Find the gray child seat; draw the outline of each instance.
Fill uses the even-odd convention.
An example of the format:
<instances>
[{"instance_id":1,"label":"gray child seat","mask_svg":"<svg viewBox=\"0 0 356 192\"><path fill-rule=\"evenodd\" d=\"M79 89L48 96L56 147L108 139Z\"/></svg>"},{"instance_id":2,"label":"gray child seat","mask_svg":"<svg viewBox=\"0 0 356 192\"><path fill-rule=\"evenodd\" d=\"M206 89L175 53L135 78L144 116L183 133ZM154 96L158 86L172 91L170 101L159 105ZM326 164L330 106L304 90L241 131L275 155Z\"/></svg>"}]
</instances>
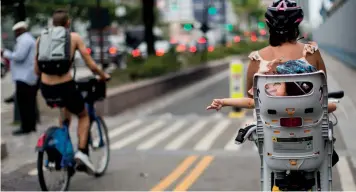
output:
<instances>
[{"instance_id":1,"label":"gray child seat","mask_svg":"<svg viewBox=\"0 0 356 192\"><path fill-rule=\"evenodd\" d=\"M333 145L332 134L332 124L329 124L328 109L328 96L327 83L325 75L322 71L305 74L281 75L271 75L255 74L253 88L254 93L255 109L257 120L257 129L256 127L257 144L261 160L261 186L263 190L271 190L271 181L271 172L293 170L312 172L320 171L321 181L327 181L322 183L321 190L331 190L331 174ZM265 90L265 85L277 82L311 82L313 85L313 89L305 95L297 96L279 97L268 95ZM302 123L297 127L293 126L289 127L281 126L281 121L286 122Z\"/></svg>"}]
</instances>

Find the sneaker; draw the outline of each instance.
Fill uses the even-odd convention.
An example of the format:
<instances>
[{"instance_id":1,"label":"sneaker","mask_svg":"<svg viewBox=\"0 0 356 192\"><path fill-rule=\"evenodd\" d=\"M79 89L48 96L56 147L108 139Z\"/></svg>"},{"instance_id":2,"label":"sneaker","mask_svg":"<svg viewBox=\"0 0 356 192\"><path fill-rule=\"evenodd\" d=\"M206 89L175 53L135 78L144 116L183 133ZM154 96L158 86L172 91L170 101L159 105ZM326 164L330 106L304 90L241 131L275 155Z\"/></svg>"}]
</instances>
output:
<instances>
[{"instance_id":1,"label":"sneaker","mask_svg":"<svg viewBox=\"0 0 356 192\"><path fill-rule=\"evenodd\" d=\"M95 172L95 168L93 164L91 162L88 155L80 151L77 151L75 155L75 159L77 164L77 169L80 171L84 171L90 174L94 174Z\"/></svg>"}]
</instances>

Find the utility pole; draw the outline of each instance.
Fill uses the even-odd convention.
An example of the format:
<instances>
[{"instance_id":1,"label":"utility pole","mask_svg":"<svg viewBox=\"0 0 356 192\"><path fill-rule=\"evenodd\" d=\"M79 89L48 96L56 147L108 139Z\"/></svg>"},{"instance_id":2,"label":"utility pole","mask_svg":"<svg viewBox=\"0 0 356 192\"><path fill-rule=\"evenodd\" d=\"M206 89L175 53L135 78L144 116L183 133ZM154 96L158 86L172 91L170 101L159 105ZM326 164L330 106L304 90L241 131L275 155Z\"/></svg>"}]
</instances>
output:
<instances>
[{"instance_id":1,"label":"utility pole","mask_svg":"<svg viewBox=\"0 0 356 192\"><path fill-rule=\"evenodd\" d=\"M202 1L204 2L204 6L203 21L203 29L205 28L206 29L208 28L208 13L209 5L210 3L206 0ZM203 31L204 35L202 36L206 39L206 43L204 45L204 50L201 58L202 62L206 63L207 61L207 51L208 45L207 47L208 43L207 32L208 30L203 30Z\"/></svg>"},{"instance_id":2,"label":"utility pole","mask_svg":"<svg viewBox=\"0 0 356 192\"><path fill-rule=\"evenodd\" d=\"M105 70L107 66L104 65L104 61L103 44L103 27L99 27L98 29L99 34L99 38L100 54L100 62L103 68L103 70ZM96 2L97 10L97 16L98 21L101 21L101 0L97 0Z\"/></svg>"},{"instance_id":3,"label":"utility pole","mask_svg":"<svg viewBox=\"0 0 356 192\"><path fill-rule=\"evenodd\" d=\"M226 20L227 20L226 17L227 17L226 14L226 0L220 0L220 2L222 5L222 20L223 30L224 28L223 33L223 37L222 42L224 46L226 44L226 40L227 34L225 27L227 23Z\"/></svg>"},{"instance_id":4,"label":"utility pole","mask_svg":"<svg viewBox=\"0 0 356 192\"><path fill-rule=\"evenodd\" d=\"M25 21L26 19L26 11L24 3L24 0L20 0L18 3L18 10L17 8L18 14L17 12L18 16L18 21Z\"/></svg>"}]
</instances>

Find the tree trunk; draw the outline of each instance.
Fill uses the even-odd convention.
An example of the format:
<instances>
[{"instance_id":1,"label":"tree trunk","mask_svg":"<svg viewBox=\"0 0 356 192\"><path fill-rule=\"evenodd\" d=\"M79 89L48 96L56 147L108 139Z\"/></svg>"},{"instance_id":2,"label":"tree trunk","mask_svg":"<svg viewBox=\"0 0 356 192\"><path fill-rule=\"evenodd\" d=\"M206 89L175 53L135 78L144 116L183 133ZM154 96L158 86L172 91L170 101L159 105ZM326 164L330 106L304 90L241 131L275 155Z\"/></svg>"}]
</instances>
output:
<instances>
[{"instance_id":1,"label":"tree trunk","mask_svg":"<svg viewBox=\"0 0 356 192\"><path fill-rule=\"evenodd\" d=\"M154 44L155 38L153 33L154 19L154 10L155 0L142 0L143 21L145 28L145 39L147 46L147 51L148 55L152 55L155 54Z\"/></svg>"}]
</instances>

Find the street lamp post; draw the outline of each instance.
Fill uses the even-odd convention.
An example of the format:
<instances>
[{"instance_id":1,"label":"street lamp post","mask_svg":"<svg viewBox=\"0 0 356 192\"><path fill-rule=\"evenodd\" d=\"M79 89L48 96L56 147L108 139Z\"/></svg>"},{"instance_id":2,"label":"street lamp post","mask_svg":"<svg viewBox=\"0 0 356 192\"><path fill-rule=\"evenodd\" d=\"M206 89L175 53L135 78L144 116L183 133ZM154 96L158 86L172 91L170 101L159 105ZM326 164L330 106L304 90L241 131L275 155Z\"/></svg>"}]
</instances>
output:
<instances>
[{"instance_id":1,"label":"street lamp post","mask_svg":"<svg viewBox=\"0 0 356 192\"><path fill-rule=\"evenodd\" d=\"M201 60L205 63L207 60L207 48L208 40L207 35L208 23L209 7L210 2L209 4L209 2L205 0L204 2L203 0L204 4L204 8L203 21L203 34L205 35L203 35L206 40L206 43L204 45L204 52L203 52Z\"/></svg>"},{"instance_id":2,"label":"street lamp post","mask_svg":"<svg viewBox=\"0 0 356 192\"><path fill-rule=\"evenodd\" d=\"M18 12L17 15L18 21L25 21L26 17L26 11L24 3L24 0L20 0L18 6L18 10L17 8Z\"/></svg>"},{"instance_id":3,"label":"street lamp post","mask_svg":"<svg viewBox=\"0 0 356 192\"><path fill-rule=\"evenodd\" d=\"M103 28L101 27L98 28L99 35L99 39L100 53L100 62L104 70L108 67L104 64L104 60L103 45ZM101 0L97 0L96 3L97 11L97 15L98 21L101 21Z\"/></svg>"}]
</instances>

